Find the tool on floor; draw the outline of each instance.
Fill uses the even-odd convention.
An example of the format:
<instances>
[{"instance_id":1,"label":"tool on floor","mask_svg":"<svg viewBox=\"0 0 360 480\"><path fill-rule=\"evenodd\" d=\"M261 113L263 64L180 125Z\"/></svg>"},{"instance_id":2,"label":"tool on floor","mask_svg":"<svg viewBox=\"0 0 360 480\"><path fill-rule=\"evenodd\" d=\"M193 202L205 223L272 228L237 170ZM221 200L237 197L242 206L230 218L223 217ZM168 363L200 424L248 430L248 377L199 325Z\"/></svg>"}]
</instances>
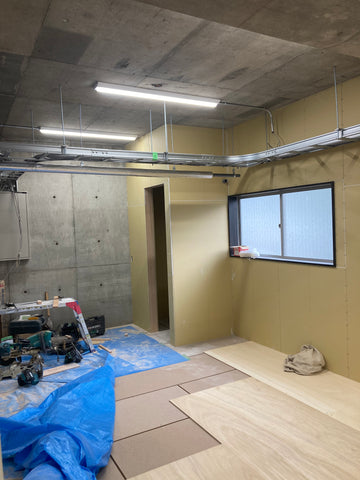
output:
<instances>
[{"instance_id":1,"label":"tool on floor","mask_svg":"<svg viewBox=\"0 0 360 480\"><path fill-rule=\"evenodd\" d=\"M10 321L10 334L15 336L16 342L11 337L5 341L0 343L0 381L4 378L17 378L19 386L36 385L39 381L43 374L43 360L39 352L52 353L61 353L65 355L65 363L80 362L82 358L80 351L75 347L72 336L52 336L51 330L41 330L47 327L44 317L40 315L32 315L24 314L17 320ZM41 301L13 304L8 304L0 309L0 314L17 314L62 307L66 306L72 309L82 338L91 352L95 351L79 305L73 298L64 299L54 298L54 301ZM25 362L21 359L26 355L31 355L30 361ZM21 334L34 334L22 339Z\"/></svg>"},{"instance_id":2,"label":"tool on floor","mask_svg":"<svg viewBox=\"0 0 360 480\"><path fill-rule=\"evenodd\" d=\"M10 343L8 341L0 343L0 380L7 378L17 378L19 386L36 385L39 381L43 374L43 360L38 350L31 347L25 347L21 344L15 343ZM31 359L26 362L21 361L23 355L31 355Z\"/></svg>"},{"instance_id":3,"label":"tool on floor","mask_svg":"<svg viewBox=\"0 0 360 480\"><path fill-rule=\"evenodd\" d=\"M0 315L5 315L26 313L55 308L68 307L72 309L80 332L81 336L89 348L90 352L94 352L95 349L92 343L90 335L78 302L72 298L66 298L54 297L54 300L28 302L22 303L6 304L6 306L0 308Z\"/></svg>"}]
</instances>

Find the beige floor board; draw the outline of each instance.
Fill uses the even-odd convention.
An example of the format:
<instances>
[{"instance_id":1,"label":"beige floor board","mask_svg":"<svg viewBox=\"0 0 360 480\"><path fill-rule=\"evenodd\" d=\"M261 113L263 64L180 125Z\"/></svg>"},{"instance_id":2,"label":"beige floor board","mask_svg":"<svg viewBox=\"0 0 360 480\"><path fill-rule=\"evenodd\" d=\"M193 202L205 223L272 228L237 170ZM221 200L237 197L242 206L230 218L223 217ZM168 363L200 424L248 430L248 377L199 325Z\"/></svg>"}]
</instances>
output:
<instances>
[{"instance_id":1,"label":"beige floor board","mask_svg":"<svg viewBox=\"0 0 360 480\"><path fill-rule=\"evenodd\" d=\"M236 381L247 378L249 378L249 376L237 370L233 370L228 372L227 372L204 378L190 382L185 383L180 385L183 389L189 393L193 393L228 383Z\"/></svg>"},{"instance_id":2,"label":"beige floor board","mask_svg":"<svg viewBox=\"0 0 360 480\"><path fill-rule=\"evenodd\" d=\"M204 342L175 347L169 346L174 349L179 353L186 356L190 357L202 353L209 350L218 348L243 342L247 341L240 337L234 336L227 337L220 339L215 339L208 342Z\"/></svg>"},{"instance_id":3,"label":"beige floor board","mask_svg":"<svg viewBox=\"0 0 360 480\"><path fill-rule=\"evenodd\" d=\"M176 386L145 394L122 400L116 402L116 409L114 433L114 440L118 440L165 425L187 418L183 413L170 402L171 399L184 395L184 391Z\"/></svg>"},{"instance_id":4,"label":"beige floor board","mask_svg":"<svg viewBox=\"0 0 360 480\"><path fill-rule=\"evenodd\" d=\"M125 477L123 476L112 459L111 457L110 457L108 465L100 470L96 477L97 479L98 480L124 480Z\"/></svg>"},{"instance_id":5,"label":"beige floor board","mask_svg":"<svg viewBox=\"0 0 360 480\"><path fill-rule=\"evenodd\" d=\"M225 385L173 400L176 405L223 444L234 449L234 453L246 462L254 463L272 475L270 478L288 478L335 479L358 479L360 468L360 433L350 427L259 381L251 378Z\"/></svg>"},{"instance_id":6,"label":"beige floor board","mask_svg":"<svg viewBox=\"0 0 360 480\"><path fill-rule=\"evenodd\" d=\"M358 480L360 468L360 432L253 378L249 378L172 400L176 405L222 443L220 446L182 459L135 477L131 480L220 480L225 479L264 480Z\"/></svg>"},{"instance_id":7,"label":"beige floor board","mask_svg":"<svg viewBox=\"0 0 360 480\"><path fill-rule=\"evenodd\" d=\"M112 457L127 478L134 476L193 454L202 450L217 446L218 442L190 419L186 419L163 427L118 441L114 443L112 451Z\"/></svg>"},{"instance_id":8,"label":"beige floor board","mask_svg":"<svg viewBox=\"0 0 360 480\"><path fill-rule=\"evenodd\" d=\"M115 392L116 400L118 400L154 391L206 377L233 370L230 366L204 354L193 356L187 361L143 372L133 374L117 378L115 385Z\"/></svg>"},{"instance_id":9,"label":"beige floor board","mask_svg":"<svg viewBox=\"0 0 360 480\"><path fill-rule=\"evenodd\" d=\"M247 342L209 351L207 354L277 389L334 418L360 431L360 383L354 381L328 371L310 376L302 376L291 373L283 372L283 365L286 355L277 351L253 342Z\"/></svg>"}]
</instances>

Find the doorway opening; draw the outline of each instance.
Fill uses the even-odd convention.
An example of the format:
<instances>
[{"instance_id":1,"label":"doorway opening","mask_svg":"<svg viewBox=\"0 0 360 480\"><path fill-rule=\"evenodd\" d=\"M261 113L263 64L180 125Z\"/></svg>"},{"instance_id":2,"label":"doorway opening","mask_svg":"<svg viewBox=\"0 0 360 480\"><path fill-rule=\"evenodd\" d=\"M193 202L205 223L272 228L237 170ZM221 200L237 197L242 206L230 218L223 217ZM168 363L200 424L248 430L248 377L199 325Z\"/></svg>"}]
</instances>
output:
<instances>
[{"instance_id":1,"label":"doorway opening","mask_svg":"<svg viewBox=\"0 0 360 480\"><path fill-rule=\"evenodd\" d=\"M148 264L149 304L150 315L151 331L165 330L169 329L169 309L167 256L166 233L164 185L145 188L145 204L146 224L147 242Z\"/></svg>"}]
</instances>

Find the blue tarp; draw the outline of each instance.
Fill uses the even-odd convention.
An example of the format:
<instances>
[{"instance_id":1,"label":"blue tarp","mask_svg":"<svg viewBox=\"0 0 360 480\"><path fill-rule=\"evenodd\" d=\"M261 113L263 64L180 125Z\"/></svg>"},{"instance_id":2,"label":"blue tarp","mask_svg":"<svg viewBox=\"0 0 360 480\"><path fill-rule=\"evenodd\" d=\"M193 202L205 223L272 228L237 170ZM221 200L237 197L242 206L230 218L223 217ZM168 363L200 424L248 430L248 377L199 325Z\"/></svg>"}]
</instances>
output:
<instances>
[{"instance_id":1,"label":"blue tarp","mask_svg":"<svg viewBox=\"0 0 360 480\"><path fill-rule=\"evenodd\" d=\"M16 380L7 380L0 383L0 423L3 457L12 459L17 467L30 472L25 476L26 480L44 479L49 480L93 480L98 469L106 465L111 451L115 411L114 378L128 374L185 361L185 357L141 332L133 327L121 327L107 330L105 336L112 339L103 344L112 351L111 355L97 347L97 353L85 355L78 368L43 378L39 385L18 389ZM45 367L50 368L59 365L56 356L45 356ZM13 468L13 463L8 463L7 468ZM63 363L63 356L59 362Z\"/></svg>"},{"instance_id":2,"label":"blue tarp","mask_svg":"<svg viewBox=\"0 0 360 480\"><path fill-rule=\"evenodd\" d=\"M0 418L0 426L3 454L4 458L14 457L14 461L17 466L31 471L25 478L29 480L37 479L58 480L94 480L97 470L107 464L111 450L115 412L114 373L110 365L106 365L83 376L78 379L66 384L50 394L40 406L23 410L10 418Z\"/></svg>"},{"instance_id":3,"label":"blue tarp","mask_svg":"<svg viewBox=\"0 0 360 480\"><path fill-rule=\"evenodd\" d=\"M95 369L103 366L111 359L113 369L116 377L186 361L187 359L172 349L158 342L132 326L107 329L104 338L111 338L111 341L107 341L103 344L112 351L110 357L107 352L96 347L97 353L84 355L83 359L77 368L51 375L42 379L38 385L27 388L19 388L16 380L8 380L0 381L0 416L8 417L15 414L24 408L38 406L51 392L64 384L74 380ZM64 364L64 356L60 356L58 362L57 355L42 355L45 361L44 370Z\"/></svg>"}]
</instances>

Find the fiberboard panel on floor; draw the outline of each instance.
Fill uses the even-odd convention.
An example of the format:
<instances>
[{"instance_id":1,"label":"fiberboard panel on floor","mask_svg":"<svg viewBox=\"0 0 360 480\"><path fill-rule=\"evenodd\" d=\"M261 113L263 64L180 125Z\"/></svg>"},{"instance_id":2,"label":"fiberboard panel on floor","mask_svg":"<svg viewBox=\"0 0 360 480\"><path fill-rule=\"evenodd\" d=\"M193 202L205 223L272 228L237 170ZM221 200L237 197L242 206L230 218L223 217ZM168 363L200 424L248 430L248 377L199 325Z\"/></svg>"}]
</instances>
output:
<instances>
[{"instance_id":1,"label":"fiberboard panel on floor","mask_svg":"<svg viewBox=\"0 0 360 480\"><path fill-rule=\"evenodd\" d=\"M172 401L197 423L222 443L222 445L181 460L136 477L136 480L175 480L179 479L206 480L234 479L269 480L358 480L360 468L360 432L332 418L277 390L254 379L250 378L200 392Z\"/></svg>"},{"instance_id":2,"label":"fiberboard panel on floor","mask_svg":"<svg viewBox=\"0 0 360 480\"><path fill-rule=\"evenodd\" d=\"M283 366L286 355L277 351L250 341L243 343L205 352L209 355L269 385L354 428L360 431L360 383L354 381L328 371L310 376L303 376L283 371Z\"/></svg>"}]
</instances>

